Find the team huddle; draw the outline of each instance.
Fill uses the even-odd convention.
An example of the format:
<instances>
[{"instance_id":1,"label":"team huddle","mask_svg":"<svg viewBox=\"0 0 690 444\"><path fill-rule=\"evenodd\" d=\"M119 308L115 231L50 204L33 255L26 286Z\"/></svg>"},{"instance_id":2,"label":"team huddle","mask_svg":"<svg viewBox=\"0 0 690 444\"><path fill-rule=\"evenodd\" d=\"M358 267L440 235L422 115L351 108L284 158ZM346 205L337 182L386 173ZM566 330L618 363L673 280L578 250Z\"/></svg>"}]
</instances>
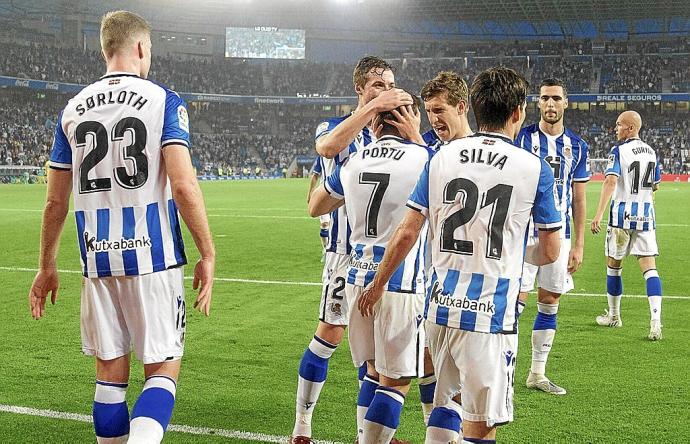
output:
<instances>
[{"instance_id":1,"label":"team huddle","mask_svg":"<svg viewBox=\"0 0 690 444\"><path fill-rule=\"evenodd\" d=\"M353 81L359 102L353 113L321 123L316 130L317 157L307 199L310 216L320 216L325 258L318 328L300 363L292 444L310 444L312 414L327 376L328 361L343 338L346 325L353 363L359 368L360 389L357 401L357 443L401 442L394 437L411 380L418 377L428 444L496 442L496 426L513 421L513 388L517 349L518 318L524 309L528 293L537 286L537 314L532 331L532 362L525 386L560 396L567 392L545 376L547 360L554 341L560 296L574 288L572 276L582 264L586 218L586 185L590 178L587 143L564 125L564 112L568 105L566 85L559 79L544 79L539 86L540 121L523 128L528 82L512 69L497 67L480 73L469 88L458 73L442 72L424 86L420 98L396 87L392 67L378 57L364 57L354 69ZM611 200L606 242L608 310L595 320L601 326L620 327L621 260L630 253L638 258L647 286L651 316L649 340L661 339L661 284L655 268L656 247L653 196L661 177L654 150L637 137L643 122L635 111L625 111L616 122L619 144L612 149L600 202L590 230L597 234L604 210ZM422 100L433 130L420 136ZM473 134L466 117L471 104L479 131ZM322 176L323 186L316 186L318 176Z\"/></svg>"},{"instance_id":2,"label":"team huddle","mask_svg":"<svg viewBox=\"0 0 690 444\"><path fill-rule=\"evenodd\" d=\"M321 218L325 254L318 327L299 364L295 425L290 441L297 444L312 443L311 417L327 377L328 363L347 330L353 363L359 368L360 389L357 401L357 439L361 444L398 442L394 437L412 380L418 378L428 443L495 443L497 426L513 421L513 391L519 317L536 282L538 289L538 312L532 332L532 363L526 386L554 394L566 394L544 374L556 331L559 297L573 288L571 275L582 263L585 225L585 183L590 179L586 143L562 124L568 94L562 81L547 78L540 84L540 122L523 129L528 83L514 70L497 66L478 74L470 87L454 72L442 72L423 87L420 98L396 87L392 66L378 57L365 57L358 62L352 77L359 104L353 113L318 124L315 137L323 183L308 194L309 214ZM57 250L72 194L83 278L80 322L83 354L96 357L96 380L93 407L94 429L98 443L157 443L162 440L173 411L186 329L183 266L187 263L179 217L186 223L201 257L194 268L193 289L200 289L193 307L209 315L216 256L202 195L190 159L189 119L185 102L174 91L146 79L151 63L150 25L134 13L118 11L105 14L101 24L101 42L107 73L72 98L57 119L42 227L39 269L29 293L30 312L36 320L44 315L47 296L55 303L58 291ZM610 208L606 240L608 311L595 319L598 325L621 327L622 259L629 254L637 257L647 285L651 316L649 339L661 339L661 282L655 267L656 245L653 194L661 177L654 150L637 137L642 124L639 114L627 110L615 122L620 143L612 149L601 196L590 230L598 234L606 207ZM126 399L132 350L143 363L146 382L130 413ZM420 135L422 105L434 129ZM479 130L473 134L467 116L471 105Z\"/></svg>"}]
</instances>

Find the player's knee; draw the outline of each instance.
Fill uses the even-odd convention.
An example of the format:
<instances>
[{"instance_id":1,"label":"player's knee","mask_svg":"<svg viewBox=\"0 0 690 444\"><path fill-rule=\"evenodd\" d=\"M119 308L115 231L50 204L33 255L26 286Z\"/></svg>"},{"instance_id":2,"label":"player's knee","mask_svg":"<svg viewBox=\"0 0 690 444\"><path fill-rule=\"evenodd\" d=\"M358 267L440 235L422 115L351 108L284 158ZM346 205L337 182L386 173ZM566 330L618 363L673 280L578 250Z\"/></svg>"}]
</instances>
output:
<instances>
[{"instance_id":1,"label":"player's knee","mask_svg":"<svg viewBox=\"0 0 690 444\"><path fill-rule=\"evenodd\" d=\"M345 326L331 324L324 322L319 322L316 333L318 337L334 345L339 345L344 335L345 330Z\"/></svg>"},{"instance_id":2,"label":"player's knee","mask_svg":"<svg viewBox=\"0 0 690 444\"><path fill-rule=\"evenodd\" d=\"M622 266L622 260L619 260L612 257L608 257L607 260L607 266L613 268L621 268Z\"/></svg>"},{"instance_id":3,"label":"player's knee","mask_svg":"<svg viewBox=\"0 0 690 444\"><path fill-rule=\"evenodd\" d=\"M559 303L560 294L541 288L539 288L538 295L538 302L544 304L555 304Z\"/></svg>"}]
</instances>

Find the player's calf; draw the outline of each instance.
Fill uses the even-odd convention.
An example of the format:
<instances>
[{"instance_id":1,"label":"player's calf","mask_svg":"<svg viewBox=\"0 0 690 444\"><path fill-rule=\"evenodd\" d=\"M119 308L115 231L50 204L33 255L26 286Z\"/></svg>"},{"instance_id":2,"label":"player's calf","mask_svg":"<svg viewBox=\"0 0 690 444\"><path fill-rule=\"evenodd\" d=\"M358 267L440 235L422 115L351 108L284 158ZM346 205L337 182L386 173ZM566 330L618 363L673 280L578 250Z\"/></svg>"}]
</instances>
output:
<instances>
[{"instance_id":1,"label":"player's calf","mask_svg":"<svg viewBox=\"0 0 690 444\"><path fill-rule=\"evenodd\" d=\"M176 391L176 381L169 376L161 375L152 375L146 379L143 389L132 410L130 430L129 444L145 444L160 443L169 423L174 407Z\"/></svg>"},{"instance_id":2,"label":"player's calf","mask_svg":"<svg viewBox=\"0 0 690 444\"><path fill-rule=\"evenodd\" d=\"M457 442L460 435L462 422L461 415L461 409L460 405L451 400L448 405L444 407L435 407L430 415L426 431L426 435L425 444L445 444L453 442Z\"/></svg>"},{"instance_id":3,"label":"player's calf","mask_svg":"<svg viewBox=\"0 0 690 444\"><path fill-rule=\"evenodd\" d=\"M381 443L387 443L391 441L398 427L406 393L409 389L410 379L405 380L401 379L392 384L390 380L381 375L382 382L388 385L381 385L375 390L375 394L366 412L360 444Z\"/></svg>"}]
</instances>

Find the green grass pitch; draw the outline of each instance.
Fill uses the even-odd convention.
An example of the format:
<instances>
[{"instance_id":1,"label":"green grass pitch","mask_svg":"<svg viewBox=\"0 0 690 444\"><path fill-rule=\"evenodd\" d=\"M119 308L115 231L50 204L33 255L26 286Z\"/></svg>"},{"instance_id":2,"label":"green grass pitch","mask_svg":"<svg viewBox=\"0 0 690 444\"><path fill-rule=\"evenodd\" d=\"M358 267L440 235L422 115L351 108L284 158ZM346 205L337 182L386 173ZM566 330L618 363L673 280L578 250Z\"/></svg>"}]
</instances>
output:
<instances>
[{"instance_id":1,"label":"green grass pitch","mask_svg":"<svg viewBox=\"0 0 690 444\"><path fill-rule=\"evenodd\" d=\"M657 195L659 257L658 266L666 295L682 297L665 299L663 309L664 339L656 344L647 340L649 313L645 298L625 298L622 303L623 329L596 328L593 318L606 308L606 297L569 295L561 298L559 329L546 371L555 382L567 388L568 394L562 398L528 390L523 386L530 363L530 329L536 310L533 296L522 318L515 391L515 422L498 430L500 442L610 443L615 442L690 442L690 385L688 379L690 332L687 252L690 245L690 184L664 183ZM217 281L210 319L188 311L187 345L172 423L286 436L292 431L298 362L316 327L320 287L314 286ZM34 272L14 268L36 268L40 222L45 186L4 185L0 187L0 281L2 297L0 321L3 344L0 354L0 404L83 414L90 414L94 385L93 361L81 355L79 329L80 275L62 273L59 300L40 321L31 320L26 297ZM321 271L318 222L306 217L306 180L210 182L202 184L218 252L217 277L261 280L319 282ZM344 343L331 360L328 380L314 415L313 431L316 439L351 442L355 437L356 371L350 362L348 346ZM94 442L92 425L82 422L0 412L0 442L55 443ZM605 294L604 236L587 235L584 266L575 274L576 293ZM425 439L418 390L413 386L405 406L398 437L418 444ZM59 269L79 270L73 217L69 215L59 254ZM627 259L624 274L625 294L644 295L644 282L634 259ZM243 440L171 432L166 435L166 443L239 442ZM134 364L128 399L131 407L142 385L142 366ZM597 203L600 184L593 183L588 186L588 205L590 217ZM193 264L197 254L186 232L189 261ZM191 281L187 281L187 301L193 300Z\"/></svg>"}]
</instances>

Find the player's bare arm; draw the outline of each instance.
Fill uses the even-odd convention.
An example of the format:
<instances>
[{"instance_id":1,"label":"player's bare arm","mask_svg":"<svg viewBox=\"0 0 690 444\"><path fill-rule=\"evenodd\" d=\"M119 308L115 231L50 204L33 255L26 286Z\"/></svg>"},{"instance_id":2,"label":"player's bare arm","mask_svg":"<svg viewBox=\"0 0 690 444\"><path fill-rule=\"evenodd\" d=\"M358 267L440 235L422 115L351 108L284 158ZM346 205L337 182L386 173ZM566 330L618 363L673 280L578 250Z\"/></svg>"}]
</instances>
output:
<instances>
[{"instance_id":1,"label":"player's bare arm","mask_svg":"<svg viewBox=\"0 0 690 444\"><path fill-rule=\"evenodd\" d=\"M32 317L37 320L43 316L45 309L45 304L48 293L51 293L51 303L55 304L58 295L59 281L57 270L57 256L60 237L69 208L69 198L72 186L72 171L51 170L48 177L47 197L42 220L39 262L39 269L33 281L29 294L29 301Z\"/></svg>"},{"instance_id":2,"label":"player's bare arm","mask_svg":"<svg viewBox=\"0 0 690 444\"><path fill-rule=\"evenodd\" d=\"M390 242L374 279L371 284L361 295L358 301L358 308L363 316L368 316L373 315L373 307L381 299L386 284L390 279L392 275L407 255L417 240L420 232L426 220L425 216L416 210L410 209L405 216L396 229Z\"/></svg>"},{"instance_id":3,"label":"player's bare arm","mask_svg":"<svg viewBox=\"0 0 690 444\"><path fill-rule=\"evenodd\" d=\"M601 230L601 220L606 209L615 190L618 178L615 174L610 174L606 176L603 184L597 209L594 217L591 223L591 232L594 234L598 234Z\"/></svg>"},{"instance_id":4,"label":"player's bare arm","mask_svg":"<svg viewBox=\"0 0 690 444\"><path fill-rule=\"evenodd\" d=\"M573 200L572 205L573 219L575 231L575 243L570 250L568 262L568 273L575 273L579 268L583 260L584 248L584 237L586 218L586 188L587 182L574 182L572 187L573 189Z\"/></svg>"},{"instance_id":5,"label":"player's bare arm","mask_svg":"<svg viewBox=\"0 0 690 444\"><path fill-rule=\"evenodd\" d=\"M554 262L558 259L560 252L560 246L561 246L559 230L539 230L538 237L539 241L538 246L530 262L535 265L540 266L546 265Z\"/></svg>"},{"instance_id":6,"label":"player's bare arm","mask_svg":"<svg viewBox=\"0 0 690 444\"><path fill-rule=\"evenodd\" d=\"M346 200L336 198L332 196L326 191L325 187L319 187L313 191L309 200L309 213L311 217L315 217L330 213L344 204Z\"/></svg>"},{"instance_id":7,"label":"player's bare arm","mask_svg":"<svg viewBox=\"0 0 690 444\"><path fill-rule=\"evenodd\" d=\"M333 158L343 150L347 148L351 142L355 139L360 131L370 123L375 115L381 112L388 111L404 105L411 105L413 102L411 96L401 89L397 89L393 88L382 92L375 98L360 108L336 127L329 133L317 139L316 144L316 150L318 154L326 158Z\"/></svg>"},{"instance_id":8,"label":"player's bare arm","mask_svg":"<svg viewBox=\"0 0 690 444\"><path fill-rule=\"evenodd\" d=\"M169 177L173 196L182 217L190 231L201 256L194 269L193 288L200 291L193 306L208 317L210 311L215 263L215 250L207 217L203 197L192 166L188 148L181 145L167 145L163 151L166 170Z\"/></svg>"},{"instance_id":9,"label":"player's bare arm","mask_svg":"<svg viewBox=\"0 0 690 444\"><path fill-rule=\"evenodd\" d=\"M320 177L316 174L312 174L310 178L310 182L308 191L307 196L307 203L309 204L311 195L318 182L319 178Z\"/></svg>"}]
</instances>

